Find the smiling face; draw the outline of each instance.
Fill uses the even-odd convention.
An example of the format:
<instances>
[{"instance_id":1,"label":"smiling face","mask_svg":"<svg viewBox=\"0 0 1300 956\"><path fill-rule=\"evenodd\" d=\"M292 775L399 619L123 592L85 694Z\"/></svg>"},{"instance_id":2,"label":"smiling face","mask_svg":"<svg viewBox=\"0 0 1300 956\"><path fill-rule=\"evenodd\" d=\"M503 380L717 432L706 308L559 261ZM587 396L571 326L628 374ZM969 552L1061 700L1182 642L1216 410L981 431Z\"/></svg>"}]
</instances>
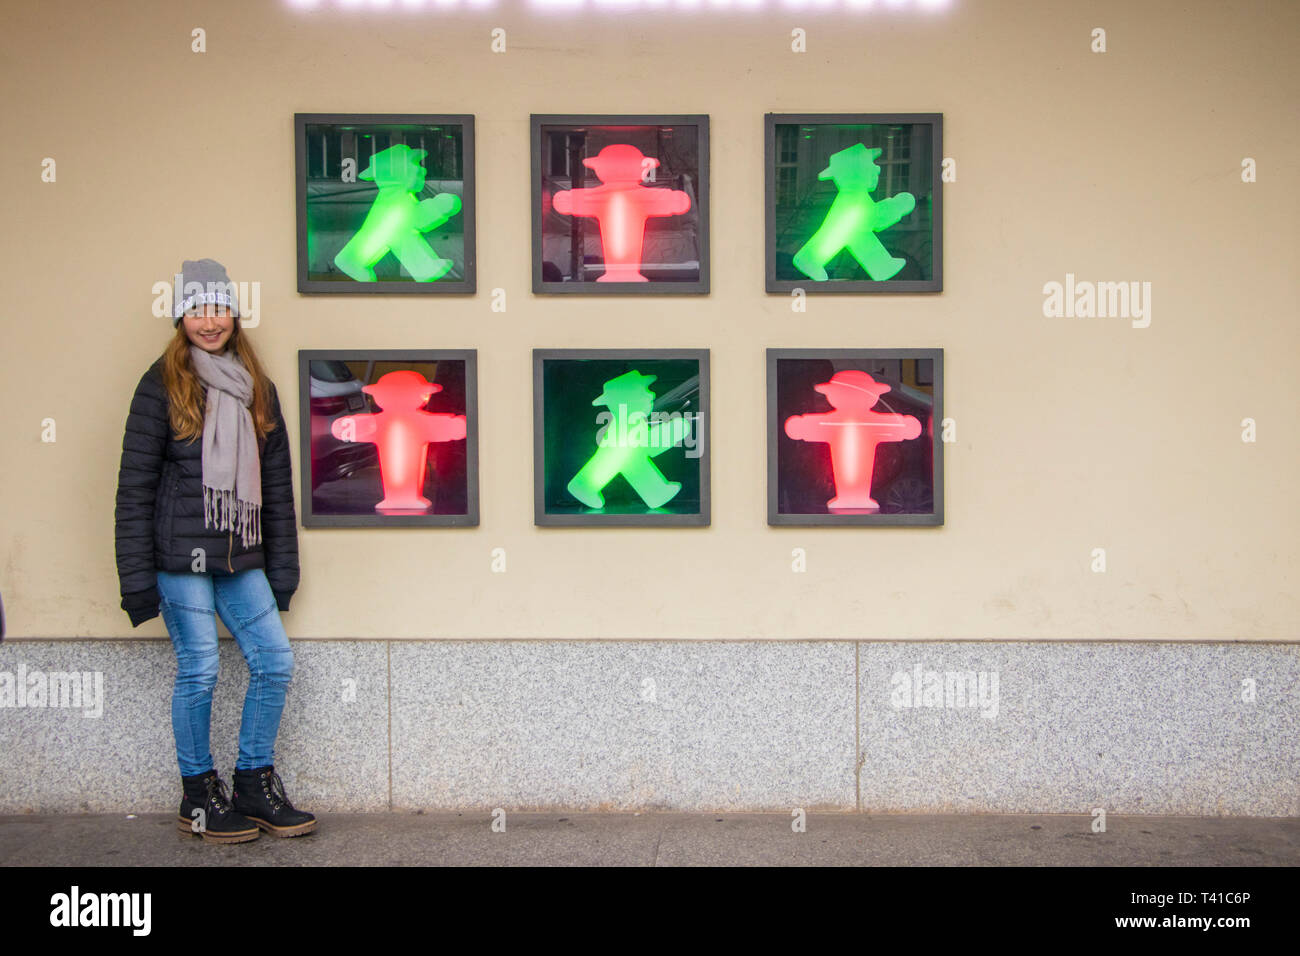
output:
<instances>
[{"instance_id":1,"label":"smiling face","mask_svg":"<svg viewBox=\"0 0 1300 956\"><path fill-rule=\"evenodd\" d=\"M217 354L224 350L233 332L235 321L228 306L208 304L196 306L182 317L186 334L190 342L207 352Z\"/></svg>"}]
</instances>

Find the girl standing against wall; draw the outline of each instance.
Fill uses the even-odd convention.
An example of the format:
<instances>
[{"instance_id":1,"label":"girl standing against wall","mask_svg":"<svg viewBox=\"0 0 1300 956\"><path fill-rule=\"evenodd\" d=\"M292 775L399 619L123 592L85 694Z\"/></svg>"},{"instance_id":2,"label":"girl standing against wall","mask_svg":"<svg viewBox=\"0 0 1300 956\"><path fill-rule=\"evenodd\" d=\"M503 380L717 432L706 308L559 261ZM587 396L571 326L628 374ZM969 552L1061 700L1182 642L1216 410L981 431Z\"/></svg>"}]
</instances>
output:
<instances>
[{"instance_id":1,"label":"girl standing against wall","mask_svg":"<svg viewBox=\"0 0 1300 956\"><path fill-rule=\"evenodd\" d=\"M161 613L179 663L172 699L172 720L183 791L177 827L220 843L252 841L264 830L276 836L299 836L316 829L314 815L293 808L274 769L273 753L294 657L280 619L299 583L297 536L288 439L274 384L264 375L246 334L240 330L236 292L221 263L207 259L184 262L173 308L174 335L163 355L143 374L132 399L123 443L116 502L116 554L123 606L134 627ZM212 699L218 671L217 614L236 639L250 670L230 796L214 765L209 742Z\"/></svg>"}]
</instances>

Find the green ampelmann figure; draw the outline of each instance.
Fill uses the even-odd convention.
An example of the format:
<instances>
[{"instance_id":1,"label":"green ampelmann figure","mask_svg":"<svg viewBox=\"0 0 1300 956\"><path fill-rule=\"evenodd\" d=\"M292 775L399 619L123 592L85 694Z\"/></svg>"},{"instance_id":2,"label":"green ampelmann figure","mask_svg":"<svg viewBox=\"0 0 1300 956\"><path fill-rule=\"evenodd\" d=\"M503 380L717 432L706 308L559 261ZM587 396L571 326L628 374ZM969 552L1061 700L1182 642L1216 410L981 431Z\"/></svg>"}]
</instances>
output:
<instances>
[{"instance_id":1,"label":"green ampelmann figure","mask_svg":"<svg viewBox=\"0 0 1300 956\"><path fill-rule=\"evenodd\" d=\"M584 504L595 509L603 508L605 503L601 490L620 472L648 507L657 508L671 500L681 489L681 483L668 481L651 459L683 442L689 430L689 422L684 416L649 422L655 395L648 387L657 377L632 370L605 382L601 395L592 402L592 406L605 405L610 409L611 418L598 440L598 449L567 485L568 492Z\"/></svg>"},{"instance_id":2,"label":"green ampelmann figure","mask_svg":"<svg viewBox=\"0 0 1300 956\"><path fill-rule=\"evenodd\" d=\"M427 173L421 164L428 151L399 144L374 154L368 167L359 174L359 179L376 182L378 193L361 227L336 256L334 262L344 273L359 282L376 282L373 266L390 251L415 281L428 282L443 278L454 265L453 260L439 257L423 235L443 224L461 209L461 198L451 192L420 200L416 197L424 187Z\"/></svg>"},{"instance_id":3,"label":"green ampelmann figure","mask_svg":"<svg viewBox=\"0 0 1300 956\"><path fill-rule=\"evenodd\" d=\"M910 192L901 192L890 198L875 201L870 195L879 185L880 169L875 160L883 153L881 148L867 148L861 142L830 155L829 166L818 174L818 180L832 180L838 189L838 193L821 225L810 239L793 257L794 267L816 282L829 279L825 266L846 246L873 281L890 279L905 265L906 259L891 256L875 234L895 224L915 208L915 198Z\"/></svg>"}]
</instances>

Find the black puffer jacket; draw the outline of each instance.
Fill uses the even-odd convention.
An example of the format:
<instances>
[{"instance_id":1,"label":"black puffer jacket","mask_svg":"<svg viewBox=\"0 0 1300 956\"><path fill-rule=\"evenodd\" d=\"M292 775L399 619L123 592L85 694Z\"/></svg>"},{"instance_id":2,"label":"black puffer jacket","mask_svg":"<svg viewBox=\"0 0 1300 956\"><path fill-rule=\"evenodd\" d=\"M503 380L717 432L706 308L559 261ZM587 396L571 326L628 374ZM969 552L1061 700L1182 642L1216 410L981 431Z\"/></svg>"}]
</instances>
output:
<instances>
[{"instance_id":1,"label":"black puffer jacket","mask_svg":"<svg viewBox=\"0 0 1300 956\"><path fill-rule=\"evenodd\" d=\"M270 392L271 414L276 427L259 444L262 487L261 527L262 542L246 549L234 532L205 527L202 482L202 435L187 443L174 439L169 422L169 403L163 382L161 357L142 377L133 396L126 425L119 472L115 514L116 556L123 606L134 627L160 613L155 571L189 572L194 570L194 548L202 548L207 573L225 575L263 567L280 610L285 612L299 581L297 533L288 438L274 384Z\"/></svg>"}]
</instances>

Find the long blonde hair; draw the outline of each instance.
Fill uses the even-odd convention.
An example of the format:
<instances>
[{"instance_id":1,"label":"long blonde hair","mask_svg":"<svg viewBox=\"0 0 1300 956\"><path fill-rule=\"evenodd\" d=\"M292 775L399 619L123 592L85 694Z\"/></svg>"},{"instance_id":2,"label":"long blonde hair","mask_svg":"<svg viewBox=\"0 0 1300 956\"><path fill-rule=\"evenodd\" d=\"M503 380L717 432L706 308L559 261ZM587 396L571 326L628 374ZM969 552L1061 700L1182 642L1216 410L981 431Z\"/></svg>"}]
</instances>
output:
<instances>
[{"instance_id":1,"label":"long blonde hair","mask_svg":"<svg viewBox=\"0 0 1300 956\"><path fill-rule=\"evenodd\" d=\"M190 341L182 321L177 323L176 333L163 354L163 379L169 402L170 424L177 440L192 441L203 433L206 408L206 391L194 371L190 356ZM239 321L236 317L228 344L233 349L253 378L253 397L250 410L257 435L260 441L276 427L270 415L269 384L248 338L241 333Z\"/></svg>"}]
</instances>

